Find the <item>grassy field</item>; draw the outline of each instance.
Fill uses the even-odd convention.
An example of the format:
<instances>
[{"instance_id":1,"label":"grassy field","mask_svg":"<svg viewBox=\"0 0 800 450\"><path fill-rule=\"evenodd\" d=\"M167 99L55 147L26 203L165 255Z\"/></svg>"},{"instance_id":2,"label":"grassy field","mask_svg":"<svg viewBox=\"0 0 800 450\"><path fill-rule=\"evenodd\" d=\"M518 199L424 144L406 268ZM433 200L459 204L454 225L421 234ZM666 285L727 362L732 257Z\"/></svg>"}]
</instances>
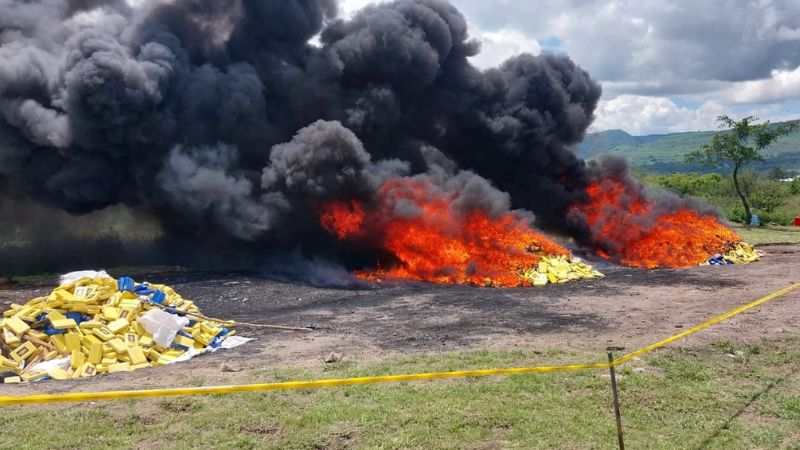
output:
<instances>
[{"instance_id":1,"label":"grassy field","mask_svg":"<svg viewBox=\"0 0 800 450\"><path fill-rule=\"evenodd\" d=\"M800 227L790 226L791 227L771 226L754 227L750 228L735 223L732 227L744 240L752 244L787 243L800 243Z\"/></svg>"},{"instance_id":2,"label":"grassy field","mask_svg":"<svg viewBox=\"0 0 800 450\"><path fill-rule=\"evenodd\" d=\"M599 448L613 448L616 440L607 374L603 370L472 379L234 395L6 408L0 418L0 448L145 448L402 449ZM623 367L619 379L626 443L631 448L789 448L800 449L800 349L797 340L774 340L755 345L741 345L726 341L692 349L665 349ZM302 379L576 362L604 359L600 354L552 352L496 352L481 351L430 356L405 357L363 367L348 361L312 369L268 369L251 373L253 381ZM191 383L202 386L206 380L196 377Z\"/></svg>"}]
</instances>

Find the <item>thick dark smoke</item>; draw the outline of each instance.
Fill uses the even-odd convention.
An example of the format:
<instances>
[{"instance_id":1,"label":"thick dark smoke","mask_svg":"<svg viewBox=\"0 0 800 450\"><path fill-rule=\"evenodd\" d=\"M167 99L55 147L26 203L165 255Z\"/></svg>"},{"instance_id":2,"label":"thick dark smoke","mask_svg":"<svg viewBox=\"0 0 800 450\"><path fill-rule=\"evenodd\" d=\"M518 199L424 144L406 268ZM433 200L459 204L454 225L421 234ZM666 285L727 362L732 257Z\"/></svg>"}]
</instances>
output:
<instances>
[{"instance_id":1,"label":"thick dark smoke","mask_svg":"<svg viewBox=\"0 0 800 450\"><path fill-rule=\"evenodd\" d=\"M163 234L148 254L157 262L195 263L212 255L227 263L296 252L334 257L341 251L319 225L316 212L320 202L353 197L368 200L387 178L425 174L443 185L453 177L482 177L486 180L460 183L470 193L463 198L486 197L475 205L531 210L542 227L570 232L581 240L584 230L565 221L567 207L583 198L589 175L585 166L569 149L583 138L600 95L600 87L565 55L520 55L484 72L471 65L468 58L478 53L479 45L469 37L465 18L445 0L398 0L365 8L348 21L337 17L336 0L181 0L141 2L82 0L0 0L0 196L26 199L22 202L82 215L118 205L159 221ZM0 220L24 228L31 224L13 208L3 208ZM19 258L0 256L0 272L9 271ZM111 263L98 252L96 264Z\"/></svg>"}]
</instances>

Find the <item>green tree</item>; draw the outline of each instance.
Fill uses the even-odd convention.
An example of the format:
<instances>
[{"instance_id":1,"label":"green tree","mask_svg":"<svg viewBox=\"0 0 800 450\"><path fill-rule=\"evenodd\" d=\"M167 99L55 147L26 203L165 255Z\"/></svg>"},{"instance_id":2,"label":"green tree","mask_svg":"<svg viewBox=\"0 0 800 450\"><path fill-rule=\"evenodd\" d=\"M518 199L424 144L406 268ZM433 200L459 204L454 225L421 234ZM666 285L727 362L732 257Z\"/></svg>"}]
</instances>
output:
<instances>
[{"instance_id":1,"label":"green tree","mask_svg":"<svg viewBox=\"0 0 800 450\"><path fill-rule=\"evenodd\" d=\"M750 202L740 184L739 175L742 168L753 161L763 161L762 151L781 137L793 131L797 126L795 122L773 125L768 121L761 124L754 124L758 119L752 116L748 116L738 121L734 120L726 115L717 118L718 125L726 130L713 136L709 142L686 156L686 160L690 162L698 162L707 166L732 168L733 183L737 194L741 201L745 211L746 223L749 223L752 217Z\"/></svg>"}]
</instances>

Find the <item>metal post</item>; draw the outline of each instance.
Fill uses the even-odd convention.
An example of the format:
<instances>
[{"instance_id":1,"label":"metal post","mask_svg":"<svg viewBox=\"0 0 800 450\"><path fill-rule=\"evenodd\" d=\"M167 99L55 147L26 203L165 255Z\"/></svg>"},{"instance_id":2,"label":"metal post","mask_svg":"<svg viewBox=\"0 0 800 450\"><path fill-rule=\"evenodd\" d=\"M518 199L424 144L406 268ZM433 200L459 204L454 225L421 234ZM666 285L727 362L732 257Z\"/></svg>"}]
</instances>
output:
<instances>
[{"instance_id":1,"label":"metal post","mask_svg":"<svg viewBox=\"0 0 800 450\"><path fill-rule=\"evenodd\" d=\"M615 372L615 368L612 363L614 359L613 356L613 350L621 350L624 348L614 347L607 347L610 375L613 403L615 412L617 435L618 437L619 449L624 450L624 444L620 409L617 388Z\"/></svg>"}]
</instances>

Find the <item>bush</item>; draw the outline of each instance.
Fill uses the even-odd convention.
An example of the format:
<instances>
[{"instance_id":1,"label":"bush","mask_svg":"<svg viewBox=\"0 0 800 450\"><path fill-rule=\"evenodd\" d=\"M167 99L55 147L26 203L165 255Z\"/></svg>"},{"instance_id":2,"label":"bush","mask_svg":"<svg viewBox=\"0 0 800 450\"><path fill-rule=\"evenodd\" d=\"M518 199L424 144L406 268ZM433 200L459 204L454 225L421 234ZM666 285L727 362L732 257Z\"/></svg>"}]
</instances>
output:
<instances>
[{"instance_id":1,"label":"bush","mask_svg":"<svg viewBox=\"0 0 800 450\"><path fill-rule=\"evenodd\" d=\"M749 187L748 196L754 209L766 213L772 213L786 202L791 195L787 183L760 178L756 178Z\"/></svg>"},{"instance_id":2,"label":"bush","mask_svg":"<svg viewBox=\"0 0 800 450\"><path fill-rule=\"evenodd\" d=\"M789 226L793 224L794 216L793 214L787 211L777 211L773 212L764 213L759 215L762 223L767 224L773 224L785 226Z\"/></svg>"},{"instance_id":3,"label":"bush","mask_svg":"<svg viewBox=\"0 0 800 450\"><path fill-rule=\"evenodd\" d=\"M789 190L792 195L800 195L800 176L798 176L791 182Z\"/></svg>"},{"instance_id":4,"label":"bush","mask_svg":"<svg viewBox=\"0 0 800 450\"><path fill-rule=\"evenodd\" d=\"M673 174L649 176L644 179L645 183L661 187L680 196L708 197L718 195L721 189L724 185L723 178L720 174L714 173L707 174L689 173L675 173Z\"/></svg>"},{"instance_id":5,"label":"bush","mask_svg":"<svg viewBox=\"0 0 800 450\"><path fill-rule=\"evenodd\" d=\"M728 220L742 223L746 222L745 214L731 177L718 174L676 173L672 174L643 176L643 181L647 184L665 189L683 197L699 197L720 208ZM800 178L789 183L772 180L765 176L754 172L745 172L740 175L740 186L750 200L753 213L759 215L762 223L773 223L783 225L792 225L794 217L800 215Z\"/></svg>"},{"instance_id":6,"label":"bush","mask_svg":"<svg viewBox=\"0 0 800 450\"><path fill-rule=\"evenodd\" d=\"M740 205L732 207L723 208L723 212L727 220L733 222L744 223L746 219L746 215L743 207Z\"/></svg>"}]
</instances>

